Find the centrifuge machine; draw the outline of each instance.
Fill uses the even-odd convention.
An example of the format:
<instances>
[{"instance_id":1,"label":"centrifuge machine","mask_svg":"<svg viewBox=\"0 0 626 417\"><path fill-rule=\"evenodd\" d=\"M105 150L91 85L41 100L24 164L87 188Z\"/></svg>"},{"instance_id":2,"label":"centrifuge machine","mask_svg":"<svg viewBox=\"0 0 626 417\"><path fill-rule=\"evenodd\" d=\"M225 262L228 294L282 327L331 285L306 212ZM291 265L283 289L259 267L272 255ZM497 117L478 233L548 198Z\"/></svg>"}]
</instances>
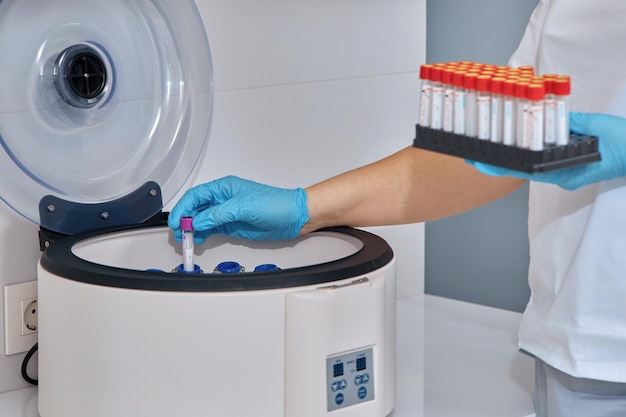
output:
<instances>
[{"instance_id":1,"label":"centrifuge machine","mask_svg":"<svg viewBox=\"0 0 626 417\"><path fill-rule=\"evenodd\" d=\"M387 243L376 235L348 227L319 231L288 242L251 242L216 235L195 248L195 261L204 272L191 274L172 272L181 261L181 248L168 229L162 209L180 191L201 158L208 136L212 107L212 70L208 39L194 1L157 0L61 0L57 1L1 0L0 5L0 173L0 195L7 204L40 227L40 242L44 251L38 267L39 335L39 411L42 417L209 416L231 417L386 416L395 406L395 259ZM237 263L234 275L214 268L224 262Z\"/></svg>"}]
</instances>

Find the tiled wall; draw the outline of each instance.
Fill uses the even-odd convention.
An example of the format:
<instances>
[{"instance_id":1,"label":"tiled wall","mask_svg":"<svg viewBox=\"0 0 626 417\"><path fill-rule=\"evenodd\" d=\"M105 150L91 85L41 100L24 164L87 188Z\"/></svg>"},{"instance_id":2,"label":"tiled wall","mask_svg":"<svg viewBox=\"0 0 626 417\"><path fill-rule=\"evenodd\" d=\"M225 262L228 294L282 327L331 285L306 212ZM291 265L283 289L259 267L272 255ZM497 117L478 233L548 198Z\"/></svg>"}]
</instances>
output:
<instances>
[{"instance_id":1,"label":"tiled wall","mask_svg":"<svg viewBox=\"0 0 626 417\"><path fill-rule=\"evenodd\" d=\"M187 186L231 174L285 187L305 186L346 170L375 160L411 144L416 120L419 65L425 60L425 0L268 0L264 1L222 0L198 0L211 45L214 67L215 97L211 136L203 164ZM0 286L35 279L38 251L37 228L0 203ZM400 297L423 292L423 224L373 229L387 239L398 256L398 288ZM25 386L19 373L23 354L7 357L0 353L0 393Z\"/></svg>"}]
</instances>

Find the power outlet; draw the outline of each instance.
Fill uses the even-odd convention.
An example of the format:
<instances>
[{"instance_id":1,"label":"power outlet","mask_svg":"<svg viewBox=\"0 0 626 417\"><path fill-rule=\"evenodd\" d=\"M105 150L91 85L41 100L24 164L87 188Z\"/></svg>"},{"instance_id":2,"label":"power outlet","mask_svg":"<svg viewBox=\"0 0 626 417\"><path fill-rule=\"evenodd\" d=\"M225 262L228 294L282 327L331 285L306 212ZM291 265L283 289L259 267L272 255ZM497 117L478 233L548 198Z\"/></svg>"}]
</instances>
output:
<instances>
[{"instance_id":1,"label":"power outlet","mask_svg":"<svg viewBox=\"0 0 626 417\"><path fill-rule=\"evenodd\" d=\"M38 319L38 313L37 298L30 298L32 299L21 300L21 311L23 311L22 330L21 335L24 336L32 334L37 333Z\"/></svg>"},{"instance_id":2,"label":"power outlet","mask_svg":"<svg viewBox=\"0 0 626 417\"><path fill-rule=\"evenodd\" d=\"M28 351L37 341L38 312L37 297L37 280L23 283L4 286L5 350L5 355L11 355Z\"/></svg>"}]
</instances>

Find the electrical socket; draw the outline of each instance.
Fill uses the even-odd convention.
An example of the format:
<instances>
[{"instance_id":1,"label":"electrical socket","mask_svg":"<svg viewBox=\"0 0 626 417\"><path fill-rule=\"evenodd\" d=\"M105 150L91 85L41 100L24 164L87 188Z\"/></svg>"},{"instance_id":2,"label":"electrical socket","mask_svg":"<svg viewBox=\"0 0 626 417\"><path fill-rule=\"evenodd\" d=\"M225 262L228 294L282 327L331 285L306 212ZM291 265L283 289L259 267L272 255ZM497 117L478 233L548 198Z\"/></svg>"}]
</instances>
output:
<instances>
[{"instance_id":1,"label":"electrical socket","mask_svg":"<svg viewBox=\"0 0 626 417\"><path fill-rule=\"evenodd\" d=\"M23 312L23 316L21 330L21 335L24 336L31 334L37 333L38 319L38 311L37 298L30 298L32 299L21 300L21 311Z\"/></svg>"},{"instance_id":2,"label":"electrical socket","mask_svg":"<svg viewBox=\"0 0 626 417\"><path fill-rule=\"evenodd\" d=\"M4 286L5 355L11 355L28 351L37 341L38 312L37 297L37 280L23 283Z\"/></svg>"}]
</instances>

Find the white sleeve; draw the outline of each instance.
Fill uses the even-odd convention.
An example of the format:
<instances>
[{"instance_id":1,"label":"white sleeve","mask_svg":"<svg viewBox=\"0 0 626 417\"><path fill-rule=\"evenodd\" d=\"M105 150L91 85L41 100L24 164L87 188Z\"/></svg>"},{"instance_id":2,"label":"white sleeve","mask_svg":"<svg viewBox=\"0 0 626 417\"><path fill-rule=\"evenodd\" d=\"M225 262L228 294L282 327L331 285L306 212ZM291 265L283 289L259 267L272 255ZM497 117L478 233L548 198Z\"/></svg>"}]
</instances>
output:
<instances>
[{"instance_id":1,"label":"white sleeve","mask_svg":"<svg viewBox=\"0 0 626 417\"><path fill-rule=\"evenodd\" d=\"M626 0L540 0L530 19L519 45L510 60L510 66L532 65L538 74L556 73L570 75L572 80L572 94L570 98L570 109L575 111L612 113L626 118L626 55L623 51L626 34Z\"/></svg>"},{"instance_id":2,"label":"white sleeve","mask_svg":"<svg viewBox=\"0 0 626 417\"><path fill-rule=\"evenodd\" d=\"M531 65L536 67L538 59L538 51L540 44L542 34L550 6L551 0L541 0L533 12L526 27L524 34L517 49L511 57L508 64L513 67Z\"/></svg>"}]
</instances>

